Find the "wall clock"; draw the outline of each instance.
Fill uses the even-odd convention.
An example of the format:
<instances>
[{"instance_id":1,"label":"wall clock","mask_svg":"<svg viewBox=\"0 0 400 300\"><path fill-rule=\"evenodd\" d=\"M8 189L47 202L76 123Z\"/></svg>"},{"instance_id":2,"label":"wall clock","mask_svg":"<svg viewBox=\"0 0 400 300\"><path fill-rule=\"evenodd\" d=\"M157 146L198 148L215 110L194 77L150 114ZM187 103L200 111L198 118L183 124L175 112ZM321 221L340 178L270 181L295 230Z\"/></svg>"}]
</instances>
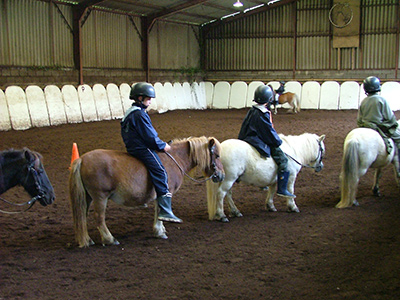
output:
<instances>
[{"instance_id":1,"label":"wall clock","mask_svg":"<svg viewBox=\"0 0 400 300\"><path fill-rule=\"evenodd\" d=\"M329 12L329 20L332 25L338 28L342 28L345 27L350 24L353 18L353 11L349 4L350 3L335 3L337 4L333 5Z\"/></svg>"}]
</instances>

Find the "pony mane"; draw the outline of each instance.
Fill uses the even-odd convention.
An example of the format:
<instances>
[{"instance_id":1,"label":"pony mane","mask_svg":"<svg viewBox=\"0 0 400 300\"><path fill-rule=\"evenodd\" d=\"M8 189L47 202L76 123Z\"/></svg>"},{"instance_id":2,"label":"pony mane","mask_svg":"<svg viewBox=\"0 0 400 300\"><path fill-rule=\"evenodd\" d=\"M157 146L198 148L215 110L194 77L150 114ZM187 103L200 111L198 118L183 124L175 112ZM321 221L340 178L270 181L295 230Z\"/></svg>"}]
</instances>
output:
<instances>
[{"instance_id":1,"label":"pony mane","mask_svg":"<svg viewBox=\"0 0 400 300\"><path fill-rule=\"evenodd\" d=\"M286 136L282 134L279 135L282 140L292 148L294 152L297 157L308 158L313 151L312 151L315 147L316 143L314 142L318 141L318 136L315 134L308 133L304 133L302 134L297 136L293 135L290 135Z\"/></svg>"},{"instance_id":2,"label":"pony mane","mask_svg":"<svg viewBox=\"0 0 400 300\"><path fill-rule=\"evenodd\" d=\"M221 147L219 141L213 137L208 137L202 136L200 137L190 137L183 139L177 139L173 140L173 143L177 143L188 142L190 147L190 157L197 165L200 169L204 170L209 166L211 159L210 152L208 149L209 140L214 139L217 149L221 152Z\"/></svg>"},{"instance_id":3,"label":"pony mane","mask_svg":"<svg viewBox=\"0 0 400 300\"><path fill-rule=\"evenodd\" d=\"M25 147L21 150L17 150L12 148L0 152L0 156L2 161L6 161L10 163L11 162L18 161L22 158L24 159L26 158L22 155L26 152L29 152L35 159L35 167L39 167L42 156L40 153L33 151Z\"/></svg>"}]
</instances>

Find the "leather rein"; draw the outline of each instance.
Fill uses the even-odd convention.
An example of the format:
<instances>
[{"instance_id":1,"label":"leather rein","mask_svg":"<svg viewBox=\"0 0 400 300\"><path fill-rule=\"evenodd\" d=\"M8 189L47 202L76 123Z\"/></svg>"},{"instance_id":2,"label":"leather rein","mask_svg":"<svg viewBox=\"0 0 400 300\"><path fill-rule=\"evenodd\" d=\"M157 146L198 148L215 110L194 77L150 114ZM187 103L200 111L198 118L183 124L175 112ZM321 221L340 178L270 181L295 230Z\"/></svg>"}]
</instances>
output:
<instances>
[{"instance_id":1,"label":"leather rein","mask_svg":"<svg viewBox=\"0 0 400 300\"><path fill-rule=\"evenodd\" d=\"M216 165L212 158L211 167L212 165L214 173L210 176L204 179L200 180L196 179L192 177L184 171L184 170L171 154L167 152L164 153L171 158L178 167L183 174L187 177L193 181L197 183L203 183L217 176L216 175L215 173L216 171ZM211 157L214 157L213 156L216 145L212 146L210 150L211 154Z\"/></svg>"},{"instance_id":2,"label":"leather rein","mask_svg":"<svg viewBox=\"0 0 400 300\"><path fill-rule=\"evenodd\" d=\"M321 141L318 141L319 150L316 159L311 162L314 162L318 160L318 165L319 166L315 167L308 165L304 165L288 154L286 152L285 155L287 156L299 165L303 167L305 167L315 169L316 173L317 172L321 171L322 168L321 165L323 158L323 147L322 149Z\"/></svg>"}]
</instances>

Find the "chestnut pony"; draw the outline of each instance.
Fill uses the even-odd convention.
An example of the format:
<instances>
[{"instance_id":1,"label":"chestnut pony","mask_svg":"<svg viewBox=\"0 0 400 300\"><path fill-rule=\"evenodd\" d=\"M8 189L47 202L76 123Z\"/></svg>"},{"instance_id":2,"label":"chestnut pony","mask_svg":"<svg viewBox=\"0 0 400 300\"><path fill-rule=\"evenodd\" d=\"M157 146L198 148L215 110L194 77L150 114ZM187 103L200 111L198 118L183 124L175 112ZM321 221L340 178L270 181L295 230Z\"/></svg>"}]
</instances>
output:
<instances>
[{"instance_id":1,"label":"chestnut pony","mask_svg":"<svg viewBox=\"0 0 400 300\"><path fill-rule=\"evenodd\" d=\"M156 199L156 194L147 170L142 162L125 152L121 151L97 149L83 155L72 164L69 180L69 187L75 235L79 247L87 247L94 244L88 233L87 226L87 217L90 205L93 201L96 225L99 231L103 245L115 245L119 244L107 227L105 221L105 213L108 200L112 200L118 204L131 207L140 206L146 206L148 202ZM215 182L221 182L224 178L224 169L219 158L221 149L219 141L212 137L191 137L186 139L174 140L171 144L171 149L168 153L160 152L159 156L168 174L169 189L172 194L176 193L182 184L185 175L191 178L187 173L197 167L201 170L204 175L210 178ZM161 238L167 239L166 230L162 221L158 220L158 206L155 204L155 211L153 229L155 236Z\"/></svg>"},{"instance_id":2,"label":"chestnut pony","mask_svg":"<svg viewBox=\"0 0 400 300\"><path fill-rule=\"evenodd\" d=\"M275 113L273 114L277 114L277 108L278 104L282 105L286 103L288 103L291 107L288 111L292 113L297 113L301 111L300 104L300 99L298 95L294 93L290 92L286 92L282 94L279 95L276 90L273 89L272 85L268 85L271 89L273 92L273 100L272 104L274 108L273 112Z\"/></svg>"},{"instance_id":3,"label":"chestnut pony","mask_svg":"<svg viewBox=\"0 0 400 300\"><path fill-rule=\"evenodd\" d=\"M278 101L275 105L274 103L274 114L277 114L277 105L279 104L283 105L282 104L288 103L291 107L288 111L292 113L297 113L301 111L300 104L300 100L297 94L291 92L287 92L280 95L279 94Z\"/></svg>"}]
</instances>

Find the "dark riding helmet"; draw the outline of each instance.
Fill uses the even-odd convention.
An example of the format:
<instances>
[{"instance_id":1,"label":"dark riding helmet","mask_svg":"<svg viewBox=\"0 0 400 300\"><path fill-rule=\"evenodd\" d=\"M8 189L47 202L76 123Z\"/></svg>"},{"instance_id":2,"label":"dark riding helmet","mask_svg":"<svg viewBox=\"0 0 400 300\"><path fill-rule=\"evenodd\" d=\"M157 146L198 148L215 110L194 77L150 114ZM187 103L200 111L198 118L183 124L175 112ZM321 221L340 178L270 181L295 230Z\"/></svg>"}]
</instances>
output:
<instances>
[{"instance_id":1,"label":"dark riding helmet","mask_svg":"<svg viewBox=\"0 0 400 300\"><path fill-rule=\"evenodd\" d=\"M269 103L273 98L273 93L270 87L266 85L261 85L255 90L254 97L254 101L260 104L262 104Z\"/></svg>"},{"instance_id":2,"label":"dark riding helmet","mask_svg":"<svg viewBox=\"0 0 400 300\"><path fill-rule=\"evenodd\" d=\"M370 76L363 80L364 87L364 91L367 93L375 93L381 91L380 79L374 76Z\"/></svg>"},{"instance_id":3,"label":"dark riding helmet","mask_svg":"<svg viewBox=\"0 0 400 300\"><path fill-rule=\"evenodd\" d=\"M135 84L134 84L132 88L131 89L129 98L133 100L138 100L138 97L141 96L153 98L155 98L155 91L154 87L150 84L145 82L140 82Z\"/></svg>"}]
</instances>

